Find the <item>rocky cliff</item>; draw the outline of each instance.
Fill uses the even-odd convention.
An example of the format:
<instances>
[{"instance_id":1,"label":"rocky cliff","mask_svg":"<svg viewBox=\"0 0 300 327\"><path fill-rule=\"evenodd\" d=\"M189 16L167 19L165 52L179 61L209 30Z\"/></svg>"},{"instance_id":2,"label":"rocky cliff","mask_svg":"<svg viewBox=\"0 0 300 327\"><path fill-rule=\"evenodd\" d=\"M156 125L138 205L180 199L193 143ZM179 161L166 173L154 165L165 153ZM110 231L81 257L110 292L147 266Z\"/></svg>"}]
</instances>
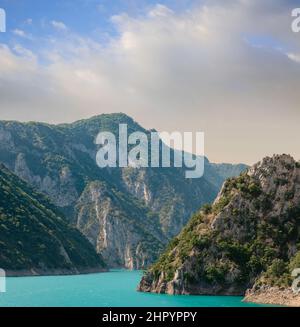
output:
<instances>
[{"instance_id":1,"label":"rocky cliff","mask_svg":"<svg viewBox=\"0 0 300 327\"><path fill-rule=\"evenodd\" d=\"M63 216L54 205L52 205L46 197L34 191L23 181L9 171L2 165L0 165L0 267L6 270L8 275L29 275L52 274L70 274L105 271L106 267L101 256L97 254L93 247L79 231L67 224Z\"/></svg>"},{"instance_id":2,"label":"rocky cliff","mask_svg":"<svg viewBox=\"0 0 300 327\"><path fill-rule=\"evenodd\" d=\"M110 267L125 267L131 269L138 267L147 267L151 262L162 250L164 246L165 238L160 228L159 219L158 215L152 214L140 203L136 199L134 203L130 203L128 198L125 198L114 189L110 187L103 182L97 181L88 184L77 202L76 209L76 227L83 232L94 246L98 252L102 254L106 262L109 262Z\"/></svg>"},{"instance_id":3,"label":"rocky cliff","mask_svg":"<svg viewBox=\"0 0 300 327\"><path fill-rule=\"evenodd\" d=\"M162 248L173 236L177 235L192 214L203 204L214 200L225 178L217 172L216 167L205 161L205 176L197 180L185 180L183 169L101 169L96 166L96 150L95 139L100 131L109 131L118 136L119 123L127 124L129 133L137 131L149 133L125 114L100 115L99 116L69 124L53 125L38 123L0 122L0 162L36 189L47 195L55 205L63 211L68 221L79 228L99 252L103 253L111 267L143 268L156 259Z\"/></svg>"},{"instance_id":4,"label":"rocky cliff","mask_svg":"<svg viewBox=\"0 0 300 327\"><path fill-rule=\"evenodd\" d=\"M252 293L266 287L277 287L289 290L292 281L291 273L294 268L300 268L300 163L295 161L290 155L277 155L271 158L267 157L236 178L230 178L224 184L220 193L212 206L204 206L190 221L181 233L170 244L167 250L153 266L147 271L140 284L139 291L175 294L244 295L247 289L252 289Z\"/></svg>"}]
</instances>

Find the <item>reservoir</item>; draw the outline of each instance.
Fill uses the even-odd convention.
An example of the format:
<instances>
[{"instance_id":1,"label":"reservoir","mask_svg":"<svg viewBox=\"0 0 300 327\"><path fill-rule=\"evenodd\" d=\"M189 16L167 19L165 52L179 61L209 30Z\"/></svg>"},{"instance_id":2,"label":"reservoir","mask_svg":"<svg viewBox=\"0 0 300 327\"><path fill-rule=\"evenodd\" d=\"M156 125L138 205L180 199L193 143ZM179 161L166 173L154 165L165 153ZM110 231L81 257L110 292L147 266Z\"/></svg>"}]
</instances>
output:
<instances>
[{"instance_id":1,"label":"reservoir","mask_svg":"<svg viewBox=\"0 0 300 327\"><path fill-rule=\"evenodd\" d=\"M141 307L252 307L257 305L242 302L242 297L230 296L175 296L155 294L150 294L137 292L136 289L142 275L142 271L111 270L111 272L86 275L38 277L21 277L15 278L11 277L6 279L6 293L0 293L0 307L72 307L119 307L117 306L132 307L136 306Z\"/></svg>"}]
</instances>

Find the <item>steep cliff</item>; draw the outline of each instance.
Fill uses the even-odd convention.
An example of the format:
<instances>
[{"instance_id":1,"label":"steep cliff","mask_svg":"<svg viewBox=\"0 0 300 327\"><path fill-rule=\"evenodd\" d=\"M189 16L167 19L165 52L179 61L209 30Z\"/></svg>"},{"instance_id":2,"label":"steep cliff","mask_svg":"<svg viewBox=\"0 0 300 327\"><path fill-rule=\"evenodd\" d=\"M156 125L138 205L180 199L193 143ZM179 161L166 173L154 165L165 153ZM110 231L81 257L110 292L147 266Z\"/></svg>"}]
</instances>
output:
<instances>
[{"instance_id":1,"label":"steep cliff","mask_svg":"<svg viewBox=\"0 0 300 327\"><path fill-rule=\"evenodd\" d=\"M165 238L160 228L159 219L157 215L153 214L137 200L125 198L113 188L109 188L104 182L96 181L88 184L77 202L76 208L77 226L87 237L97 250L111 267L126 267L132 269L137 267L142 268L147 267L162 250L164 246Z\"/></svg>"},{"instance_id":2,"label":"steep cliff","mask_svg":"<svg viewBox=\"0 0 300 327\"><path fill-rule=\"evenodd\" d=\"M238 177L229 179L225 182L219 195L212 206L204 206L190 221L178 237L171 242L167 250L160 258L148 271L143 278L139 287L140 291L176 294L209 294L244 295L247 289L252 288L258 289L264 285L282 287L291 287L291 271L300 264L298 252L300 248L300 164L288 155L278 155L271 158L266 158Z\"/></svg>"},{"instance_id":3,"label":"steep cliff","mask_svg":"<svg viewBox=\"0 0 300 327\"><path fill-rule=\"evenodd\" d=\"M34 191L23 181L9 171L2 165L0 165L0 267L6 270L8 275L69 274L104 271L106 267L100 255L96 253L93 247L79 231L67 224L62 214L60 214L56 207L50 203L46 197Z\"/></svg>"},{"instance_id":4,"label":"steep cliff","mask_svg":"<svg viewBox=\"0 0 300 327\"><path fill-rule=\"evenodd\" d=\"M150 133L124 114L100 115L99 116L69 124L53 125L38 123L0 122L0 161L17 175L28 182L31 186L47 195L55 205L61 209L69 221L83 232L99 252L103 253L112 267L119 265L129 268L142 268L156 259L163 245L167 243L171 237L177 235L192 214L203 204L214 200L224 179L209 162L205 161L205 177L193 181L185 179L183 169L166 168L162 169L100 169L96 164L96 151L95 139L100 131L111 131L118 137L119 123L128 124L128 133L139 131ZM101 185L98 191L96 185Z\"/></svg>"}]
</instances>

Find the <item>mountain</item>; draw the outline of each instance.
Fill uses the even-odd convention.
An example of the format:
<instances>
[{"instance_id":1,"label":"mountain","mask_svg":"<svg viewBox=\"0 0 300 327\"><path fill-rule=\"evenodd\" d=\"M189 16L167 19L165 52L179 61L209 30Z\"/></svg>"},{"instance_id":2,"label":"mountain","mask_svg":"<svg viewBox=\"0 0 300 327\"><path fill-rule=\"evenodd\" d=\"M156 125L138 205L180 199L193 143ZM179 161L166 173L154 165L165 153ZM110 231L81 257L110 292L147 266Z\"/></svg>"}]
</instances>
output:
<instances>
[{"instance_id":1,"label":"mountain","mask_svg":"<svg viewBox=\"0 0 300 327\"><path fill-rule=\"evenodd\" d=\"M144 268L154 261L170 239L179 233L190 217L201 205L214 201L225 178L217 172L217 167L205 159L205 175L202 179L186 180L183 168L155 168L151 169L113 168L100 169L96 164L96 155L98 148L95 144L96 137L100 131L113 132L118 138L119 124L128 124L128 133L139 131L150 134L131 118L123 114L110 114L97 116L70 124L52 125L41 123L23 123L11 121L0 121L0 161L15 174L25 180L34 188L47 195L51 200L65 215L68 221L79 229L102 255L110 267Z\"/></svg>"},{"instance_id":2,"label":"mountain","mask_svg":"<svg viewBox=\"0 0 300 327\"><path fill-rule=\"evenodd\" d=\"M170 243L166 252L162 254L160 258L147 272L140 283L139 291L175 294L233 295L244 295L247 289L252 289L247 295L273 287L291 292L290 288L292 281L291 272L296 268L300 268L300 163L295 161L290 155L276 155L271 158L267 157L238 177L228 179L224 184L221 191L213 204L204 206L198 213L194 215L182 232Z\"/></svg>"},{"instance_id":3,"label":"mountain","mask_svg":"<svg viewBox=\"0 0 300 327\"><path fill-rule=\"evenodd\" d=\"M34 191L27 184L12 173L2 165L0 165L0 267L6 270L8 275L71 274L101 271L105 270L105 266L101 257L96 252L92 246L80 232L66 223L65 218L60 214L55 206L51 204L45 196Z\"/></svg>"},{"instance_id":4,"label":"mountain","mask_svg":"<svg viewBox=\"0 0 300 327\"><path fill-rule=\"evenodd\" d=\"M217 164L211 163L211 165L215 170L218 174L218 175L225 180L229 178L235 177L239 175L240 175L240 173L245 171L250 167L244 164L235 164L237 165L223 163L221 164Z\"/></svg>"},{"instance_id":5,"label":"mountain","mask_svg":"<svg viewBox=\"0 0 300 327\"><path fill-rule=\"evenodd\" d=\"M297 289L299 289L299 275L291 277L294 270L299 270L300 264L300 251L299 251L287 261L280 259L275 259L266 271L259 276L252 288L247 290L244 300L246 302L253 302L263 304L279 305L296 307L300 307L300 300L299 291L293 291L290 285L296 284Z\"/></svg>"}]
</instances>

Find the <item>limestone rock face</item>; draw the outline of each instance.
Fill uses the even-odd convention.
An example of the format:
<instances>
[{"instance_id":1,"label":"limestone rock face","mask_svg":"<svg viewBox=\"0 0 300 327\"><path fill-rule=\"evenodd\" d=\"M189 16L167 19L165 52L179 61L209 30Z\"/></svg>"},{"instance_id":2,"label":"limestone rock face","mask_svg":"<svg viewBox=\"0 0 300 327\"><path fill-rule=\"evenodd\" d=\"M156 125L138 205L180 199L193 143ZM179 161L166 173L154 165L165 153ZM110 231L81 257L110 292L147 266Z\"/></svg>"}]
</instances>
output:
<instances>
[{"instance_id":1,"label":"limestone rock face","mask_svg":"<svg viewBox=\"0 0 300 327\"><path fill-rule=\"evenodd\" d=\"M288 288L276 287L272 287L266 286L268 287L262 287L257 290L248 290L245 297L244 302L253 302L261 304L279 305L295 307L300 307L300 298L299 294L295 294L292 290Z\"/></svg>"},{"instance_id":2,"label":"limestone rock face","mask_svg":"<svg viewBox=\"0 0 300 327\"><path fill-rule=\"evenodd\" d=\"M236 178L231 178L226 181L213 205L203 207L201 211L192 218L181 234L172 241L168 249L150 269L143 278L139 287L140 291L176 294L208 294L243 295L248 288L265 284L287 287L290 282L291 270L300 264L299 244L300 238L300 163L295 161L290 155L276 155L271 158L267 157Z\"/></svg>"},{"instance_id":3,"label":"limestone rock face","mask_svg":"<svg viewBox=\"0 0 300 327\"><path fill-rule=\"evenodd\" d=\"M113 132L118 138L118 128L120 123L127 124L129 133L139 131L149 133L129 117L123 114L99 116L69 124L53 125L38 123L0 122L0 162L36 189L47 195L55 205L61 209L70 222L86 235L97 251L102 253L113 267L142 268L153 262L158 256L163 246L173 237L179 233L190 217L202 204L213 201L217 194L224 179L223 175L235 170L239 171L245 167L226 166L226 172L222 167L222 177L217 171L217 167L205 160L205 176L197 180L186 180L184 174L184 169L138 169L128 168L100 169L96 164L97 147L94 142L99 132L104 131Z\"/></svg>"},{"instance_id":4,"label":"limestone rock face","mask_svg":"<svg viewBox=\"0 0 300 327\"><path fill-rule=\"evenodd\" d=\"M159 221L158 216L148 220L144 219L148 213L142 206L136 207L136 211L129 215L126 209L128 204L104 183L98 181L88 184L78 201L76 207L76 215L77 219L76 224L77 228L82 231L109 265L111 267L125 267L129 269L143 269L149 265L155 258L157 254L162 250L165 238L159 227Z\"/></svg>"}]
</instances>

